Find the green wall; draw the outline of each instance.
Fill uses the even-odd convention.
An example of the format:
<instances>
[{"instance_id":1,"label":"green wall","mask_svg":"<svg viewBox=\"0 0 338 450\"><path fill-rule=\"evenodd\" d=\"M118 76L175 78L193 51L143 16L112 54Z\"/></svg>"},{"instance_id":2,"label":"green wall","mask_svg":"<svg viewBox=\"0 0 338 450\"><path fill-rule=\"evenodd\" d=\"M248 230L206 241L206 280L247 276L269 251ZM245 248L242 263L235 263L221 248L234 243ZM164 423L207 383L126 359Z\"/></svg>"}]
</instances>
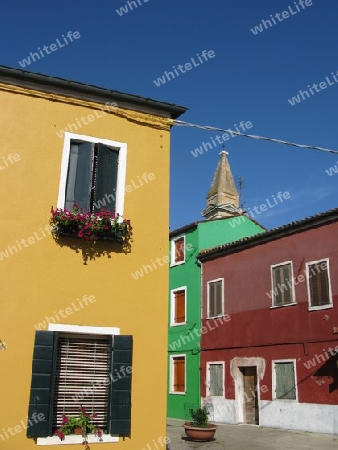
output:
<instances>
[{"instance_id":1,"label":"green wall","mask_svg":"<svg viewBox=\"0 0 338 450\"><path fill-rule=\"evenodd\" d=\"M167 416L173 418L188 419L187 415L189 406L196 407L200 405L200 337L198 332L201 327L201 285L200 268L197 262L197 255L202 250L225 244L266 231L246 216L240 216L233 218L201 222L196 225L192 225L184 234L175 234L175 238L185 234L185 244L187 248L185 264L169 267L169 299L168 306L169 310L168 337L168 405ZM186 355L186 394L170 394L170 355ZM170 316L171 290L178 288L186 285L186 325L170 326Z\"/></svg>"}]
</instances>

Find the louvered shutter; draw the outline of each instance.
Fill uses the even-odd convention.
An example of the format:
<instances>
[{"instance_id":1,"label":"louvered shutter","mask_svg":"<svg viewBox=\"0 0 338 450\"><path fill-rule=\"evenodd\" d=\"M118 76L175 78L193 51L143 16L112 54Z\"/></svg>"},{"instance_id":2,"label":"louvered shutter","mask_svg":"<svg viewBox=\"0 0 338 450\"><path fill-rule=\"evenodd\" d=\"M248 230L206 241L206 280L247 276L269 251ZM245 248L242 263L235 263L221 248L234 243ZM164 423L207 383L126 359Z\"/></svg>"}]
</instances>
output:
<instances>
[{"instance_id":1,"label":"louvered shutter","mask_svg":"<svg viewBox=\"0 0 338 450\"><path fill-rule=\"evenodd\" d=\"M184 239L183 237L176 240L175 241L175 261L176 263L184 261Z\"/></svg>"},{"instance_id":2,"label":"louvered shutter","mask_svg":"<svg viewBox=\"0 0 338 450\"><path fill-rule=\"evenodd\" d=\"M215 284L213 283L209 283L209 317L211 317L215 316Z\"/></svg>"},{"instance_id":3,"label":"louvered shutter","mask_svg":"<svg viewBox=\"0 0 338 450\"><path fill-rule=\"evenodd\" d=\"M93 166L94 144L86 142L84 143L71 143L70 150L69 162L66 189L65 209L72 210L74 203L78 204L86 212L90 212L90 205L92 181L92 170Z\"/></svg>"},{"instance_id":4,"label":"louvered shutter","mask_svg":"<svg viewBox=\"0 0 338 450\"><path fill-rule=\"evenodd\" d=\"M114 338L112 353L111 375L112 381L111 385L110 406L109 429L109 433L112 435L117 435L130 436L131 428L131 379L132 357L133 337L125 335L116 335ZM125 370L129 368L128 372Z\"/></svg>"},{"instance_id":5,"label":"louvered shutter","mask_svg":"<svg viewBox=\"0 0 338 450\"><path fill-rule=\"evenodd\" d=\"M175 392L185 392L185 357L175 357L174 359L173 357L174 373L174 378L173 387Z\"/></svg>"},{"instance_id":6,"label":"louvered shutter","mask_svg":"<svg viewBox=\"0 0 338 450\"><path fill-rule=\"evenodd\" d=\"M222 304L222 283L223 282L219 281L217 282L216 283L215 289L216 291L216 314L214 315L221 315L223 311Z\"/></svg>"},{"instance_id":7,"label":"louvered shutter","mask_svg":"<svg viewBox=\"0 0 338 450\"><path fill-rule=\"evenodd\" d=\"M320 266L319 278L320 280L320 305L330 304L329 291L328 272L327 268L327 264L325 264L325 269L320 268L323 263Z\"/></svg>"},{"instance_id":8,"label":"louvered shutter","mask_svg":"<svg viewBox=\"0 0 338 450\"><path fill-rule=\"evenodd\" d=\"M80 406L83 406L89 414L97 414L97 418L94 423L107 431L107 415L109 392L109 381L110 355L108 341L108 337L89 336L84 337L79 335L75 336L59 337L58 346L58 352L56 372L56 385L54 402L53 429L62 425L62 414L69 416L77 417L78 415Z\"/></svg>"},{"instance_id":9,"label":"louvered shutter","mask_svg":"<svg viewBox=\"0 0 338 450\"><path fill-rule=\"evenodd\" d=\"M275 363L276 379L276 399L296 399L295 377L294 366L293 362L288 362L284 363Z\"/></svg>"},{"instance_id":10,"label":"louvered shutter","mask_svg":"<svg viewBox=\"0 0 338 450\"><path fill-rule=\"evenodd\" d=\"M32 367L32 372L31 389L29 402L27 436L30 437L46 437L52 435L52 407L54 387L54 374L56 362L56 352L58 336L58 332L44 331L36 331L35 338ZM38 414L43 414L45 420L38 420Z\"/></svg>"},{"instance_id":11,"label":"louvered shutter","mask_svg":"<svg viewBox=\"0 0 338 450\"><path fill-rule=\"evenodd\" d=\"M309 272L310 280L309 278L310 285L311 305L313 306L317 306L320 304L319 297L319 285L318 281L319 281L318 277L318 273L315 272L316 265L311 265L309 268Z\"/></svg>"},{"instance_id":12,"label":"louvered shutter","mask_svg":"<svg viewBox=\"0 0 338 450\"><path fill-rule=\"evenodd\" d=\"M213 396L222 396L223 394L223 365L221 364L211 364L209 365L210 375L210 395Z\"/></svg>"},{"instance_id":13,"label":"louvered shutter","mask_svg":"<svg viewBox=\"0 0 338 450\"><path fill-rule=\"evenodd\" d=\"M326 262L321 262L309 266L309 278L310 286L311 306L318 306L325 305L330 303L329 292L328 272L326 263L323 270L321 266Z\"/></svg>"},{"instance_id":14,"label":"louvered shutter","mask_svg":"<svg viewBox=\"0 0 338 450\"><path fill-rule=\"evenodd\" d=\"M117 179L118 165L118 158L119 152L99 143L98 148L96 170L94 176L94 189L93 202L94 212L98 212L101 208L103 200L105 201L105 209L115 213Z\"/></svg>"},{"instance_id":15,"label":"louvered shutter","mask_svg":"<svg viewBox=\"0 0 338 450\"><path fill-rule=\"evenodd\" d=\"M176 291L174 295L175 295L175 315L174 322L177 323L181 323L185 322L185 292L186 291L182 290L180 291Z\"/></svg>"}]
</instances>

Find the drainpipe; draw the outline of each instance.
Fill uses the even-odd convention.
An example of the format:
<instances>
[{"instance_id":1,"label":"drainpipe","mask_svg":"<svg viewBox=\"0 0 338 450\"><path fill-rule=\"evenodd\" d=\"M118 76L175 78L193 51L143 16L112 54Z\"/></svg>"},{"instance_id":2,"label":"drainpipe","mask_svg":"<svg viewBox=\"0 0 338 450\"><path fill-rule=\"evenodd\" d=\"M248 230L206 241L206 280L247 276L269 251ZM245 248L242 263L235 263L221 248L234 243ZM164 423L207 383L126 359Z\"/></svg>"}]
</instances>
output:
<instances>
[{"instance_id":1,"label":"drainpipe","mask_svg":"<svg viewBox=\"0 0 338 450\"><path fill-rule=\"evenodd\" d=\"M199 259L197 257L197 264L200 268L200 318L199 325L201 331L203 312L203 265ZM199 373L200 378L198 388L198 392L199 406L201 406L201 381L202 365L201 367L202 361L201 344L202 334L200 334L200 360Z\"/></svg>"}]
</instances>

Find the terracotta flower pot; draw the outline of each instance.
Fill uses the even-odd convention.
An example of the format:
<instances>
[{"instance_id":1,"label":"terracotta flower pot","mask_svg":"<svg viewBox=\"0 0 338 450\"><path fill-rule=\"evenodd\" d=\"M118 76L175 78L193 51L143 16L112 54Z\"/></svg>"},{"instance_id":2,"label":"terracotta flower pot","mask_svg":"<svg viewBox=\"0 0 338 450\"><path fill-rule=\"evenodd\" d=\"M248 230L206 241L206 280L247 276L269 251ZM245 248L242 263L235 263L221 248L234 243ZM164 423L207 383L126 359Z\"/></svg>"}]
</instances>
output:
<instances>
[{"instance_id":1,"label":"terracotta flower pot","mask_svg":"<svg viewBox=\"0 0 338 450\"><path fill-rule=\"evenodd\" d=\"M204 442L207 441L211 440L214 436L217 429L217 425L211 424L208 425L208 427L203 428L191 426L190 422L186 422L183 426L185 430L185 432L188 438L194 441Z\"/></svg>"},{"instance_id":2,"label":"terracotta flower pot","mask_svg":"<svg viewBox=\"0 0 338 450\"><path fill-rule=\"evenodd\" d=\"M73 431L74 434L77 435L82 435L82 428L78 426L79 427L75 427Z\"/></svg>"}]
</instances>

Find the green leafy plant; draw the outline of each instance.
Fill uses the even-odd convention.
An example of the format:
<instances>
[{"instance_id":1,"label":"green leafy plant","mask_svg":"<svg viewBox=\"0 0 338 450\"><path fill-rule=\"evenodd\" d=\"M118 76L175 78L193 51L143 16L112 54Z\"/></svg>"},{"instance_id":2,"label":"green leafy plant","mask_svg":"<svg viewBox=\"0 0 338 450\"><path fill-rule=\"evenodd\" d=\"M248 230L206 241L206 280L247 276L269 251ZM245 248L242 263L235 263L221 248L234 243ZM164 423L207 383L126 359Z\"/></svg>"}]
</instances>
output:
<instances>
[{"instance_id":1,"label":"green leafy plant","mask_svg":"<svg viewBox=\"0 0 338 450\"><path fill-rule=\"evenodd\" d=\"M207 428L209 423L208 417L209 413L209 412L205 406L202 408L200 407L196 409L189 409L189 412L192 419L191 426L202 428Z\"/></svg>"},{"instance_id":2,"label":"green leafy plant","mask_svg":"<svg viewBox=\"0 0 338 450\"><path fill-rule=\"evenodd\" d=\"M62 426L56 430L54 434L58 436L60 440L64 440L65 436L68 435L73 434L76 427L80 427L82 430L83 444L88 444L87 437L88 433L92 433L98 436L100 442L102 439L102 429L94 424L93 421L97 418L97 414L88 414L84 407L80 406L79 411L78 417L62 415Z\"/></svg>"},{"instance_id":3,"label":"green leafy plant","mask_svg":"<svg viewBox=\"0 0 338 450\"><path fill-rule=\"evenodd\" d=\"M131 239L132 231L132 227L129 220L123 219L118 213L115 217L115 214L103 209L96 213L86 212L75 203L71 212L70 210L58 208L56 209L51 209L52 216L50 220L53 235L58 236L63 232L65 232L86 240L96 241L100 239L108 239L112 237L120 237L125 244Z\"/></svg>"}]
</instances>

